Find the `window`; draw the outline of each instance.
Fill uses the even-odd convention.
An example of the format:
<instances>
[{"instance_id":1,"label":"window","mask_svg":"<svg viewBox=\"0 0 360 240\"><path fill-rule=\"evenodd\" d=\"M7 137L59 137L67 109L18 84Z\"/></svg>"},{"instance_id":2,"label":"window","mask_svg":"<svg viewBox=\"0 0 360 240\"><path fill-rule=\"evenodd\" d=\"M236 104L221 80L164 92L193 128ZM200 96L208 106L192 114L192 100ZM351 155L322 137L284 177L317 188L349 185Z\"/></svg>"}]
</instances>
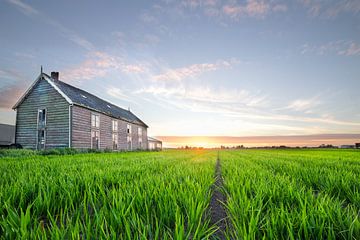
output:
<instances>
[{"instance_id":1,"label":"window","mask_svg":"<svg viewBox=\"0 0 360 240\"><path fill-rule=\"evenodd\" d=\"M38 112L38 128L44 128L46 124L46 109L39 109Z\"/></svg>"},{"instance_id":2,"label":"window","mask_svg":"<svg viewBox=\"0 0 360 240\"><path fill-rule=\"evenodd\" d=\"M100 124L100 116L97 114L92 113L91 116L91 128L92 126L91 133L91 148L94 149L99 149L100 147L100 134L99 130Z\"/></svg>"},{"instance_id":3,"label":"window","mask_svg":"<svg viewBox=\"0 0 360 240\"><path fill-rule=\"evenodd\" d=\"M46 137L46 116L46 109L38 109L38 122L37 127L38 131L37 140L37 149L45 149Z\"/></svg>"},{"instance_id":4,"label":"window","mask_svg":"<svg viewBox=\"0 0 360 240\"><path fill-rule=\"evenodd\" d=\"M91 117L91 126L94 128L99 128L100 122L100 116L95 114L92 114Z\"/></svg>"},{"instance_id":5,"label":"window","mask_svg":"<svg viewBox=\"0 0 360 240\"><path fill-rule=\"evenodd\" d=\"M115 151L118 147L118 121L116 120L112 120L112 138L113 148Z\"/></svg>"},{"instance_id":6,"label":"window","mask_svg":"<svg viewBox=\"0 0 360 240\"><path fill-rule=\"evenodd\" d=\"M138 138L139 148L142 148L142 128L139 127L138 130Z\"/></svg>"},{"instance_id":7,"label":"window","mask_svg":"<svg viewBox=\"0 0 360 240\"><path fill-rule=\"evenodd\" d=\"M127 138L128 150L132 150L132 135L131 137L132 129L131 124L127 124Z\"/></svg>"},{"instance_id":8,"label":"window","mask_svg":"<svg viewBox=\"0 0 360 240\"><path fill-rule=\"evenodd\" d=\"M117 132L118 130L118 121L116 120L112 120L112 130L113 132Z\"/></svg>"},{"instance_id":9,"label":"window","mask_svg":"<svg viewBox=\"0 0 360 240\"><path fill-rule=\"evenodd\" d=\"M113 133L112 136L113 148L115 151L118 147L118 134L117 133Z\"/></svg>"},{"instance_id":10,"label":"window","mask_svg":"<svg viewBox=\"0 0 360 240\"><path fill-rule=\"evenodd\" d=\"M99 131L93 130L91 132L91 148L94 149L99 149Z\"/></svg>"}]
</instances>

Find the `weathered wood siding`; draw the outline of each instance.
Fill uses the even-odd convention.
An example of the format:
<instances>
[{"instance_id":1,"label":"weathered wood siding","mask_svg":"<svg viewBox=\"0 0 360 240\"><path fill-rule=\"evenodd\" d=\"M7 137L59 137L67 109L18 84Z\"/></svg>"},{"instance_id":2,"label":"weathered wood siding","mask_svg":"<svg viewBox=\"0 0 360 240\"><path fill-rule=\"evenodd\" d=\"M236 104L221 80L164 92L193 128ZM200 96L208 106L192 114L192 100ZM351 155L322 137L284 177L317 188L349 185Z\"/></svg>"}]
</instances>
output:
<instances>
[{"instance_id":1,"label":"weathered wood siding","mask_svg":"<svg viewBox=\"0 0 360 240\"><path fill-rule=\"evenodd\" d=\"M69 103L45 80L40 80L36 85L33 90L17 108L16 129L16 143L20 144L25 148L37 149L37 125L38 109L46 109L46 144L45 148L54 148L69 147Z\"/></svg>"},{"instance_id":2,"label":"weathered wood siding","mask_svg":"<svg viewBox=\"0 0 360 240\"><path fill-rule=\"evenodd\" d=\"M100 149L113 149L112 138L112 120L116 120L116 119L101 113L94 111L88 109L80 106L74 105L72 108L72 148L85 149L91 148L91 115L92 113L96 114L100 116ZM127 150L127 126L128 122L121 120L117 119L118 123L118 150ZM139 149L138 140L138 126L143 128L143 137L142 149L147 149L147 129L141 126L132 123L132 136L133 150Z\"/></svg>"},{"instance_id":3,"label":"weathered wood siding","mask_svg":"<svg viewBox=\"0 0 360 240\"><path fill-rule=\"evenodd\" d=\"M91 147L91 111L85 108L74 105L72 108L72 129L71 127L72 133L72 142L71 144L73 148L84 149L92 148Z\"/></svg>"}]
</instances>

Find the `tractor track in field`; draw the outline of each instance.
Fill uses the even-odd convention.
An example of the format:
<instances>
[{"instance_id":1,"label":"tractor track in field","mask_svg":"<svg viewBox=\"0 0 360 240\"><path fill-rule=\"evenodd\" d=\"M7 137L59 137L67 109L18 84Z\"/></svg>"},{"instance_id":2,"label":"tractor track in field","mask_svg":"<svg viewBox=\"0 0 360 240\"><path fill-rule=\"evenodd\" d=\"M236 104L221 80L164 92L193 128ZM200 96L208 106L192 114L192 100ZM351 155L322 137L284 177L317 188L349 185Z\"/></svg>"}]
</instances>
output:
<instances>
[{"instance_id":1,"label":"tractor track in field","mask_svg":"<svg viewBox=\"0 0 360 240\"><path fill-rule=\"evenodd\" d=\"M225 236L225 232L228 225L227 222L227 214L224 205L225 202L226 204L226 197L221 190L223 186L223 180L221 172L221 165L219 155L217 158L215 170L215 181L212 187L213 193L210 200L210 206L209 204L210 212L210 224L213 225L217 226L218 230L214 233L214 237L217 239L226 239Z\"/></svg>"}]
</instances>

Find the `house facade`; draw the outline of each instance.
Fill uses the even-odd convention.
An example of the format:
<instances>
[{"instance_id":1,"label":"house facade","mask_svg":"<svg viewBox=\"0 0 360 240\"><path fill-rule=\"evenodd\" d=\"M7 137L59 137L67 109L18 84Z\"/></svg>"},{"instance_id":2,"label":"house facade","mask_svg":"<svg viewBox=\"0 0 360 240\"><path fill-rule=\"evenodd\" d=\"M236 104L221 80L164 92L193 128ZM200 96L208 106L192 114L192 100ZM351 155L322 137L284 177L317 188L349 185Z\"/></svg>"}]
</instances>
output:
<instances>
[{"instance_id":1,"label":"house facade","mask_svg":"<svg viewBox=\"0 0 360 240\"><path fill-rule=\"evenodd\" d=\"M129 150L148 149L148 139L147 132L148 126L130 111L126 110L99 98L92 94L63 82L59 80L59 74L53 71L50 76L44 73L41 74L14 106L13 109L17 111L16 119L15 142L24 148L35 149L63 148L68 147L79 149L96 149Z\"/></svg>"}]
</instances>

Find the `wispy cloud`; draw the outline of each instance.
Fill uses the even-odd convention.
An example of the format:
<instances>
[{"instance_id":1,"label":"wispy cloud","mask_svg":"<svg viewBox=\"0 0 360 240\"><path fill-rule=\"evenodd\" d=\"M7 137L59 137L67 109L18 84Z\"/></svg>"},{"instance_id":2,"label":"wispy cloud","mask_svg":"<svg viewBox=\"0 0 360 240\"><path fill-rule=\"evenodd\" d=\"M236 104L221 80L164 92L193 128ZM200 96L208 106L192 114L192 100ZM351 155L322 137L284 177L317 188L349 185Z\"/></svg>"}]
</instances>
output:
<instances>
[{"instance_id":1,"label":"wispy cloud","mask_svg":"<svg viewBox=\"0 0 360 240\"><path fill-rule=\"evenodd\" d=\"M332 18L337 16L342 13L347 14L347 13L358 14L360 11L360 1L356 0L330 0L326 1L320 0L299 0L302 5L306 8L309 15L315 17L319 17Z\"/></svg>"},{"instance_id":2,"label":"wispy cloud","mask_svg":"<svg viewBox=\"0 0 360 240\"><path fill-rule=\"evenodd\" d=\"M276 3L275 1L251 0L247 0L246 3L242 4L238 3L227 4L222 7L223 13L231 18L238 20L240 18L248 16L252 17L256 17L263 18L272 12L282 12L287 11L287 6L283 4Z\"/></svg>"},{"instance_id":3,"label":"wispy cloud","mask_svg":"<svg viewBox=\"0 0 360 240\"><path fill-rule=\"evenodd\" d=\"M95 48L92 43L75 32L56 21L52 18L48 16L48 15L29 5L19 0L7 0L9 3L16 7L16 8L27 16L36 17L40 19L47 24L56 28L63 37L73 42L79 46L86 49L86 50L93 51Z\"/></svg>"},{"instance_id":4,"label":"wispy cloud","mask_svg":"<svg viewBox=\"0 0 360 240\"><path fill-rule=\"evenodd\" d=\"M136 104L139 104L133 100L131 96L129 96L129 92L131 91L127 91L125 94L125 91L116 87L115 87L112 86L107 88L106 93L110 96L118 100L129 102Z\"/></svg>"},{"instance_id":5,"label":"wispy cloud","mask_svg":"<svg viewBox=\"0 0 360 240\"><path fill-rule=\"evenodd\" d=\"M79 65L69 69L65 69L62 74L64 79L68 81L76 81L87 80L99 77L103 77L107 75L110 71L119 71L128 74L135 74L145 72L146 68L144 64L131 64L127 63L123 57L110 55L104 52L98 51L89 53L86 60L79 64Z\"/></svg>"},{"instance_id":6,"label":"wispy cloud","mask_svg":"<svg viewBox=\"0 0 360 240\"><path fill-rule=\"evenodd\" d=\"M360 54L360 44L352 40L344 41L346 40L340 40L336 41L332 41L321 45L316 45L304 44L301 48L301 53L304 54L314 54L321 55L334 54L348 56L359 56Z\"/></svg>"},{"instance_id":7,"label":"wispy cloud","mask_svg":"<svg viewBox=\"0 0 360 240\"><path fill-rule=\"evenodd\" d=\"M307 113L312 113L314 108L321 104L321 102L318 97L317 96L309 99L298 99L291 102L290 102L288 106L283 109L288 109L296 111L301 111Z\"/></svg>"},{"instance_id":8,"label":"wispy cloud","mask_svg":"<svg viewBox=\"0 0 360 240\"><path fill-rule=\"evenodd\" d=\"M148 93L161 98L165 98L167 102L172 99L177 100L184 101L184 105L187 106L188 102L185 101L192 101L197 103L200 108L203 104L234 104L250 106L257 106L263 104L265 101L266 97L262 95L258 95L252 94L248 91L235 89L231 90L227 89L216 89L208 87L196 87L194 86L187 88L178 84L177 86L171 87L159 86L161 87L152 86L140 89L134 92L138 94ZM176 105L180 106L180 103L176 104Z\"/></svg>"},{"instance_id":9,"label":"wispy cloud","mask_svg":"<svg viewBox=\"0 0 360 240\"><path fill-rule=\"evenodd\" d=\"M28 83L29 82L27 78L20 72L16 70L6 69L0 69L0 81L2 82L6 82L6 78L10 80L10 84L6 84L5 86L1 86L0 91L0 108L3 109L10 109L17 101L25 91Z\"/></svg>"},{"instance_id":10,"label":"wispy cloud","mask_svg":"<svg viewBox=\"0 0 360 240\"><path fill-rule=\"evenodd\" d=\"M219 60L214 63L207 63L195 64L188 66L180 68L170 69L167 70L163 73L153 76L153 80L160 81L180 81L187 78L193 78L198 76L206 72L215 71L222 68L228 68L230 67L238 61L234 59L230 60Z\"/></svg>"},{"instance_id":11,"label":"wispy cloud","mask_svg":"<svg viewBox=\"0 0 360 240\"><path fill-rule=\"evenodd\" d=\"M39 12L38 10L23 2L19 0L7 0L8 2L12 4L18 9L25 14L30 16L31 15L35 15L39 14Z\"/></svg>"},{"instance_id":12,"label":"wispy cloud","mask_svg":"<svg viewBox=\"0 0 360 240\"><path fill-rule=\"evenodd\" d=\"M23 84L21 85L13 85L5 87L0 89L0 108L5 109L10 109L17 101L25 91L25 87L26 88Z\"/></svg>"},{"instance_id":13,"label":"wispy cloud","mask_svg":"<svg viewBox=\"0 0 360 240\"><path fill-rule=\"evenodd\" d=\"M178 18L186 18L193 15L198 16L199 13L222 22L225 20L237 21L241 18L251 17L254 18L264 18L273 13L285 12L288 10L288 6L282 0L273 0L269 1L263 0L230 1L216 0L183 0L181 1L165 1L161 4L154 5L152 11L145 12L140 15L140 19L144 22L150 24L159 23L159 16L166 14L172 17L176 16Z\"/></svg>"}]
</instances>

